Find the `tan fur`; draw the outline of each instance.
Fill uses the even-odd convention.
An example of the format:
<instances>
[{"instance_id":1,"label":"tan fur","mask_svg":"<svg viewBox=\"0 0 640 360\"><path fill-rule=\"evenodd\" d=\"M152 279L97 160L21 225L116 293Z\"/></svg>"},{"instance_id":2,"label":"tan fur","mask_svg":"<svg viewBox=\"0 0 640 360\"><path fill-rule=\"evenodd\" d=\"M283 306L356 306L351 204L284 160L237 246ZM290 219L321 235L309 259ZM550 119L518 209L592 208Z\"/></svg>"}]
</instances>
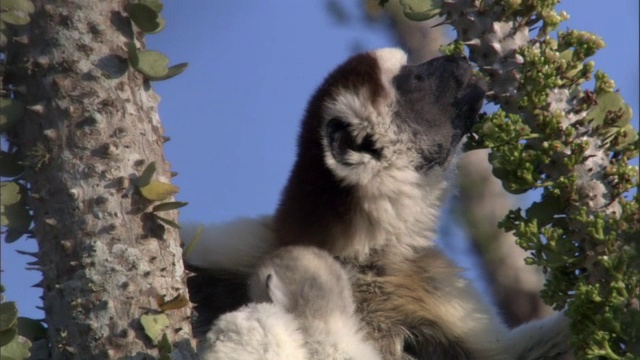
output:
<instances>
[{"instance_id":1,"label":"tan fur","mask_svg":"<svg viewBox=\"0 0 640 360\"><path fill-rule=\"evenodd\" d=\"M405 342L413 343L419 349L428 348L434 359L472 358L477 359L510 359L503 343L509 333L490 306L486 305L468 282L458 275L460 271L433 247L410 259L389 261L382 255L375 255L370 259L372 263L348 263L352 276L352 284L358 309L363 321L368 327L372 336L387 359L399 359L403 354Z\"/></svg>"}]
</instances>

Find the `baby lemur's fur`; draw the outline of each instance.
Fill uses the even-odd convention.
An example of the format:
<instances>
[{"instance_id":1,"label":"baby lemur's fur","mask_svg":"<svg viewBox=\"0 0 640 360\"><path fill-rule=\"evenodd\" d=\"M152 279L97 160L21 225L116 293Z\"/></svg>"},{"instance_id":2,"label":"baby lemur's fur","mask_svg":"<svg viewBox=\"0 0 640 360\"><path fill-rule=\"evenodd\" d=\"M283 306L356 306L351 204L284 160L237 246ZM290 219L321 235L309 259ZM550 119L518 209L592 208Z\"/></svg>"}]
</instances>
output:
<instances>
[{"instance_id":1,"label":"baby lemur's fur","mask_svg":"<svg viewBox=\"0 0 640 360\"><path fill-rule=\"evenodd\" d=\"M250 272L254 270L251 260L267 253L268 249L297 244L313 245L323 249L340 259L349 271L358 313L385 358L472 359L542 359L568 350L568 325L563 315L510 330L503 323L492 306L487 305L453 265L433 247L442 200L448 191L447 181L461 140L470 130L482 105L485 91L483 84L472 75L471 67L465 58L450 56L440 57L418 65L406 65L406 54L398 49L382 49L353 56L331 73L312 98L307 109L299 138L297 159L274 218L246 224L245 230L224 237L225 246L215 242L216 235L205 230L204 245L186 260L199 267ZM207 247L225 256L225 263L208 260ZM257 249L246 257L235 250L241 247L244 252ZM265 234L261 237L246 235L247 231Z\"/></svg>"},{"instance_id":2,"label":"baby lemur's fur","mask_svg":"<svg viewBox=\"0 0 640 360\"><path fill-rule=\"evenodd\" d=\"M372 342L367 339L366 333L355 312L355 306L350 283L345 269L325 251L309 246L286 246L267 256L261 263L249 282L251 303L235 311L223 314L215 323L199 347L199 357L204 360L246 360L259 359L278 360L282 359L309 360L376 360L381 358Z\"/></svg>"}]
</instances>

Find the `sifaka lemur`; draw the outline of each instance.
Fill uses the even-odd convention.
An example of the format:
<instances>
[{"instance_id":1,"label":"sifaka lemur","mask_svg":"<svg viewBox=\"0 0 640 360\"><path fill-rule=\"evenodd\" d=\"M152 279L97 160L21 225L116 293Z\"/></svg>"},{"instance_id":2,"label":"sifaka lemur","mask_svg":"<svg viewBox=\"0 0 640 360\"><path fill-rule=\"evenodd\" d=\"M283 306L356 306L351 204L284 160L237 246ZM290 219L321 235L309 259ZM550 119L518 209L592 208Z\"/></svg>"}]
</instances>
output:
<instances>
[{"instance_id":1,"label":"sifaka lemur","mask_svg":"<svg viewBox=\"0 0 640 360\"><path fill-rule=\"evenodd\" d=\"M434 245L440 208L450 189L448 185L459 149L459 144L475 123L484 100L485 85L473 75L471 66L464 57L442 56L419 65L409 65L402 49L386 48L353 56L331 73L309 101L299 135L297 158L275 214L261 219L245 219L217 228L205 228L197 247L185 260L193 266L206 269L220 278L249 276L262 257L280 247L290 245L311 245L327 251L342 263L349 275L358 315L384 359L549 359L568 351L568 320L561 314L512 329L507 328L494 307L486 302L460 272ZM241 291L219 311L231 310L246 301ZM196 293L193 297L201 308L211 304ZM182 237L188 241L192 237L187 230Z\"/></svg>"}]
</instances>

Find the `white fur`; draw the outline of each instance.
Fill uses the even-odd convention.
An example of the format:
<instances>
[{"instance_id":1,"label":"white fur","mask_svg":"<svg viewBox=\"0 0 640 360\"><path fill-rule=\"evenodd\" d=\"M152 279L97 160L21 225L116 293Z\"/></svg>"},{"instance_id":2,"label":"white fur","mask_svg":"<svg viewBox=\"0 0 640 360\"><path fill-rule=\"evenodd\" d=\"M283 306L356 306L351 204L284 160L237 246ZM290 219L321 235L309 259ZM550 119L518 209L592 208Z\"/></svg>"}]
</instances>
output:
<instances>
[{"instance_id":1,"label":"white fur","mask_svg":"<svg viewBox=\"0 0 640 360\"><path fill-rule=\"evenodd\" d=\"M547 318L533 321L522 325L512 330L509 337L508 347L513 354L520 354L519 360L535 360L547 358L553 355L559 355L571 353L571 348L569 342L567 341L570 337L570 322L563 312L561 312Z\"/></svg>"},{"instance_id":2,"label":"white fur","mask_svg":"<svg viewBox=\"0 0 640 360\"><path fill-rule=\"evenodd\" d=\"M354 314L334 314L324 318L303 322L303 330L307 336L307 344L311 359L356 360L376 360L381 358L374 346L367 338Z\"/></svg>"},{"instance_id":3,"label":"white fur","mask_svg":"<svg viewBox=\"0 0 640 360\"><path fill-rule=\"evenodd\" d=\"M269 303L252 303L233 312L222 315L216 322L213 327L208 333L203 343L199 348L199 358L203 360L259 360L310 359L305 344L304 337L299 328L299 323L291 314L287 313L279 306Z\"/></svg>"},{"instance_id":4,"label":"white fur","mask_svg":"<svg viewBox=\"0 0 640 360\"><path fill-rule=\"evenodd\" d=\"M270 299L274 304L283 308L294 315L300 324L300 328L306 339L306 345L311 359L344 360L378 360L380 356L374 346L367 338L366 334L355 313L355 305L348 275L344 268L325 251L314 247L304 246L288 246L267 257L250 281L250 293L253 300Z\"/></svg>"},{"instance_id":5,"label":"white fur","mask_svg":"<svg viewBox=\"0 0 640 360\"><path fill-rule=\"evenodd\" d=\"M275 236L271 227L271 216L265 216L258 218L242 218L223 224L205 225L196 243L185 255L185 261L192 265L207 269L216 270L224 269L247 273L253 272L257 264L263 256L273 251L276 245ZM191 223L183 224L180 234L186 250L195 237L200 225Z\"/></svg>"},{"instance_id":6,"label":"white fur","mask_svg":"<svg viewBox=\"0 0 640 360\"><path fill-rule=\"evenodd\" d=\"M361 141L366 134L371 134L382 153L381 160L376 160L370 154L351 151L347 154L348 166L341 164L333 157L326 138L322 137L325 163L343 184L355 187L362 200L362 205L357 214L353 241L349 243L348 251L334 254L359 259L366 257L370 250L383 248L387 251L397 252L401 257L413 252L415 248L434 245L429 239L434 239L442 192L446 189L445 171L434 167L426 178L415 169L416 162L419 157L415 150L407 146L412 140L396 129L393 120L395 93L391 87L387 92L386 97L376 106L365 90L355 93L345 90L339 92L335 99L325 104L325 121L336 117L348 123L356 141ZM384 68L383 74L391 83L391 69L399 70L401 65L397 62ZM386 56L397 53L385 48L382 53Z\"/></svg>"},{"instance_id":7,"label":"white fur","mask_svg":"<svg viewBox=\"0 0 640 360\"><path fill-rule=\"evenodd\" d=\"M205 360L229 359L236 360L265 359L370 360L381 359L375 348L367 338L355 314L355 306L346 272L327 252L309 247L291 246L280 250L273 256L268 256L252 278L250 293L253 301L272 301L265 303L252 303L238 310L221 316L207 335L199 351L201 358Z\"/></svg>"}]
</instances>

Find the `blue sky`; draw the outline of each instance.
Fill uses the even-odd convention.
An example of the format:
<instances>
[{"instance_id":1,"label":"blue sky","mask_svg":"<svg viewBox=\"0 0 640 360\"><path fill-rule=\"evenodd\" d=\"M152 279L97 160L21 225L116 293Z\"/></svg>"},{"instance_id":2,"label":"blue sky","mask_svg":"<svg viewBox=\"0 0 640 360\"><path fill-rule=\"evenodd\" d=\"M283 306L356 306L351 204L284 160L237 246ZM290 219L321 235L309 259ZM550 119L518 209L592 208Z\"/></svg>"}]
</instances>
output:
<instances>
[{"instance_id":1,"label":"blue sky","mask_svg":"<svg viewBox=\"0 0 640 360\"><path fill-rule=\"evenodd\" d=\"M342 26L329 16L324 1L275 0L271 1L166 1L163 15L167 21L166 29L160 34L147 36L149 48L163 52L175 63L187 61L190 65L186 72L168 81L154 83L153 87L161 95L160 114L167 135L172 139L165 146L166 157L179 174L174 180L181 190L176 199L191 203L181 211L181 221L220 222L243 216L250 216L273 212L293 161L297 131L307 100L326 74L350 55L357 41L367 49L396 45L388 34L362 25ZM565 2L559 6L571 15L571 19L562 26L591 31L603 37L608 45L594 59L598 68L608 72L633 110L636 125L639 111L638 96L638 0L618 0L608 1L582 0ZM7 288L6 298L17 301L22 315L39 318L43 314L36 308L39 292L28 286L38 281L40 273L24 271L25 263L32 259L15 253L15 249L34 251L34 240L21 240L13 244L2 243L2 281ZM346 1L353 8L361 1Z\"/></svg>"}]
</instances>

